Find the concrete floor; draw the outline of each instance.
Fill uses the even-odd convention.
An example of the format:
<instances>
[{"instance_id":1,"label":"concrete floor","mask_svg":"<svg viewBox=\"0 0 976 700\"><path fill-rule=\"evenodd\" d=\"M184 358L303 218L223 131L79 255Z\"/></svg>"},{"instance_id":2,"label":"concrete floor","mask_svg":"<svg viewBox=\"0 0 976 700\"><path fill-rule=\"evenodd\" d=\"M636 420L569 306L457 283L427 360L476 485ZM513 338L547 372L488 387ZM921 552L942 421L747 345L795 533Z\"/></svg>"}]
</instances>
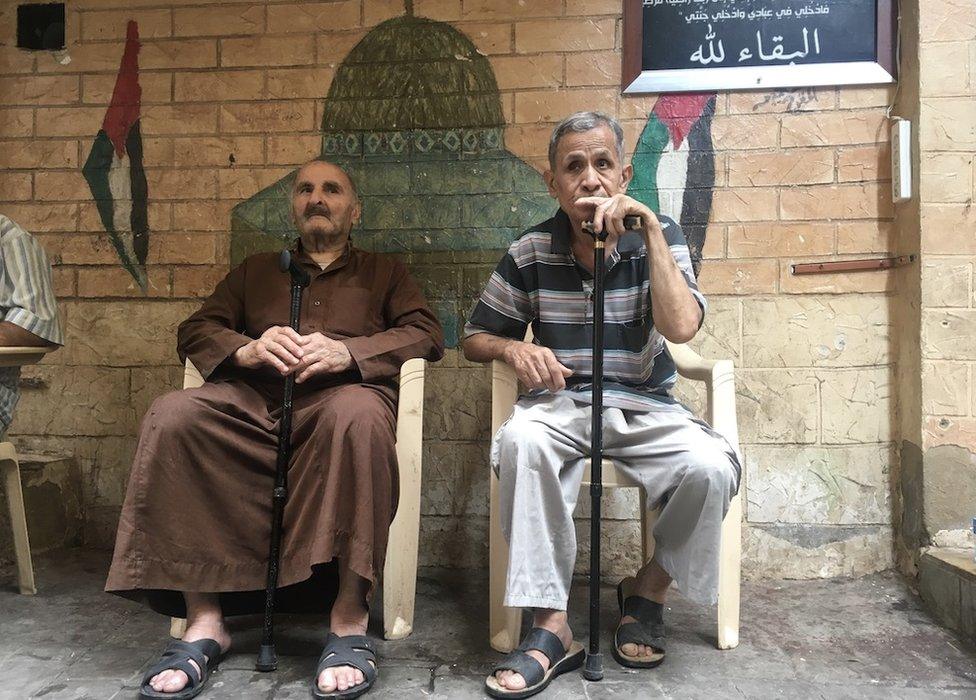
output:
<instances>
[{"instance_id":1,"label":"concrete floor","mask_svg":"<svg viewBox=\"0 0 976 700\"><path fill-rule=\"evenodd\" d=\"M936 625L903 581L891 573L852 580L752 582L743 587L741 643L735 651L715 650L713 613L674 597L666 617L671 642L667 662L656 670L638 672L621 669L610 657L607 645L616 617L613 591L606 587L603 600L605 680L598 684L584 682L576 672L558 678L541 698L706 698L727 697L772 698L879 698L976 697L976 648ZM99 699L136 698L141 671L153 661L165 642L168 621L135 604L101 593L108 556L102 552L72 550L38 557L36 564L40 594L31 598L14 593L12 568L0 570L0 698ZM498 657L486 644L485 576L468 572L423 572L418 585L416 632L400 642L379 642L380 676L369 698L480 698L483 676ZM215 676L203 698L305 698L325 631L322 618L281 616L278 626L279 671L268 675L253 672L254 655L260 635L260 619L244 617L231 623L236 645ZM577 587L571 613L580 640L585 642L585 585ZM374 619L371 634L381 631L380 619Z\"/></svg>"}]
</instances>

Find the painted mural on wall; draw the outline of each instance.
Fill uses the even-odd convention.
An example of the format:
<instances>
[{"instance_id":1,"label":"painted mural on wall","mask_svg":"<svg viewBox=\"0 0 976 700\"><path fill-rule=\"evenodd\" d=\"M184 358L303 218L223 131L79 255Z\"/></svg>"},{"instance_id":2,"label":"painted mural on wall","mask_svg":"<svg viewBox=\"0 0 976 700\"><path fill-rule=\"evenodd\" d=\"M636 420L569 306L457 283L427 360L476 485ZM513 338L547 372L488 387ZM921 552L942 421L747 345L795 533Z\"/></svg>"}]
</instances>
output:
<instances>
[{"instance_id":1,"label":"painted mural on wall","mask_svg":"<svg viewBox=\"0 0 976 700\"><path fill-rule=\"evenodd\" d=\"M110 104L82 171L92 193L102 222L123 266L145 292L147 282L145 265L148 251L149 231L147 210L148 192L147 182L142 162L142 145L140 127L141 88L139 84L138 54L140 46L136 21L129 21L127 28L127 37L119 71Z\"/></svg>"},{"instance_id":2,"label":"painted mural on wall","mask_svg":"<svg viewBox=\"0 0 976 700\"><path fill-rule=\"evenodd\" d=\"M687 238L695 273L699 273L707 225L710 217L715 176L715 160L711 132L711 123L716 99L714 94L662 95L656 104L634 149L632 159L634 174L629 190L630 194L656 212L662 212L680 223Z\"/></svg>"},{"instance_id":3,"label":"painted mural on wall","mask_svg":"<svg viewBox=\"0 0 976 700\"><path fill-rule=\"evenodd\" d=\"M398 253L405 258L422 284L445 329L448 345L456 345L463 320L500 252L528 226L551 216L556 208L538 172L505 148L501 101L491 64L465 35L447 23L416 17L409 13L378 25L351 50L337 71L325 101L321 155L345 168L358 183L363 205L363 223L352 233L356 245L369 250ZM633 194L657 211L663 211L688 227L695 261L700 260L714 180L714 156L709 135L715 97L709 96L662 98L649 119L634 157L639 174ZM234 264L255 251L278 249L295 239L288 198L296 170L234 208L232 217L231 259Z\"/></svg>"}]
</instances>

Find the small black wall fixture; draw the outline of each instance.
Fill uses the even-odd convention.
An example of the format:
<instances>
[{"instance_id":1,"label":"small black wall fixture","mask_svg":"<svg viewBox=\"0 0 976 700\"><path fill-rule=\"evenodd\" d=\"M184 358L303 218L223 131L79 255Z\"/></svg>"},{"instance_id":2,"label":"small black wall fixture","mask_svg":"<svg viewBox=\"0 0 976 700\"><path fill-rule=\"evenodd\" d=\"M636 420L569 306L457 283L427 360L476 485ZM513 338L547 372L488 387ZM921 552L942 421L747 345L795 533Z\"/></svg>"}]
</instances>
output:
<instances>
[{"instance_id":1,"label":"small black wall fixture","mask_svg":"<svg viewBox=\"0 0 976 700\"><path fill-rule=\"evenodd\" d=\"M60 50L65 48L65 8L64 3L51 3L47 4L26 4L17 6L17 47L22 49L35 50Z\"/></svg>"}]
</instances>

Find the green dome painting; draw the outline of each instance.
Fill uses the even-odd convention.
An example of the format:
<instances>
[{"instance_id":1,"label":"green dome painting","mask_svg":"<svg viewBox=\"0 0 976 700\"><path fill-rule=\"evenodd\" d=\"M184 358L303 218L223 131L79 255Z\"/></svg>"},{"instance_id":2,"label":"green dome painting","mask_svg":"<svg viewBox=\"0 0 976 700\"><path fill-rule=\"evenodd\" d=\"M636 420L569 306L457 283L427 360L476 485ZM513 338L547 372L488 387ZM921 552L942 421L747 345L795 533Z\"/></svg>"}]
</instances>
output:
<instances>
[{"instance_id":1,"label":"green dome painting","mask_svg":"<svg viewBox=\"0 0 976 700\"><path fill-rule=\"evenodd\" d=\"M364 220L352 231L355 244L362 249L399 254L410 266L441 319L449 346L456 345L464 316L502 250L527 226L549 217L556 208L537 172L504 148L504 123L496 81L489 62L464 34L447 24L407 15L379 24L351 50L338 69L324 104L321 156L345 168L359 185ZM296 170L232 210L231 262L235 264L256 251L279 249L295 238L288 199Z\"/></svg>"}]
</instances>

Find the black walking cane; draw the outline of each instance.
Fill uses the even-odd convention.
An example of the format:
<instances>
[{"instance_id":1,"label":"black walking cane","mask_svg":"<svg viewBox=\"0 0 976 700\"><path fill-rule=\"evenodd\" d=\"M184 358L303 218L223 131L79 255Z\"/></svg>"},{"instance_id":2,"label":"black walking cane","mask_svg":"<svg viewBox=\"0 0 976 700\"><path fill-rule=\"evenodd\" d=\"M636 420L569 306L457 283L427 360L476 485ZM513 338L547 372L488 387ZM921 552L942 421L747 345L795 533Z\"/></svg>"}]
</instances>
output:
<instances>
[{"instance_id":1,"label":"black walking cane","mask_svg":"<svg viewBox=\"0 0 976 700\"><path fill-rule=\"evenodd\" d=\"M284 507L287 500L287 474L291 453L291 427L293 408L292 400L295 378L293 373L285 376L282 415L280 420L275 482L273 493L272 525L267 573L266 595L263 634L255 668L262 672L273 671L278 667L274 641L274 608L279 566ZM300 315L302 289L310 284L310 275L293 261L290 251L282 250L279 260L280 271L290 273L291 282L290 327L297 332Z\"/></svg>"},{"instance_id":2,"label":"black walking cane","mask_svg":"<svg viewBox=\"0 0 976 700\"><path fill-rule=\"evenodd\" d=\"M591 681L603 680L602 655L600 651L600 595L601 564L600 559L602 479L602 418L603 390L602 381L604 341L604 284L605 266L604 253L607 234L605 222L602 232L594 232L592 222L585 222L582 229L594 237L593 350L591 440L590 496L591 502L590 530L591 536L589 599L589 648L583 673L584 678ZM639 216L625 216L624 225L628 230L639 229L642 223Z\"/></svg>"}]
</instances>

